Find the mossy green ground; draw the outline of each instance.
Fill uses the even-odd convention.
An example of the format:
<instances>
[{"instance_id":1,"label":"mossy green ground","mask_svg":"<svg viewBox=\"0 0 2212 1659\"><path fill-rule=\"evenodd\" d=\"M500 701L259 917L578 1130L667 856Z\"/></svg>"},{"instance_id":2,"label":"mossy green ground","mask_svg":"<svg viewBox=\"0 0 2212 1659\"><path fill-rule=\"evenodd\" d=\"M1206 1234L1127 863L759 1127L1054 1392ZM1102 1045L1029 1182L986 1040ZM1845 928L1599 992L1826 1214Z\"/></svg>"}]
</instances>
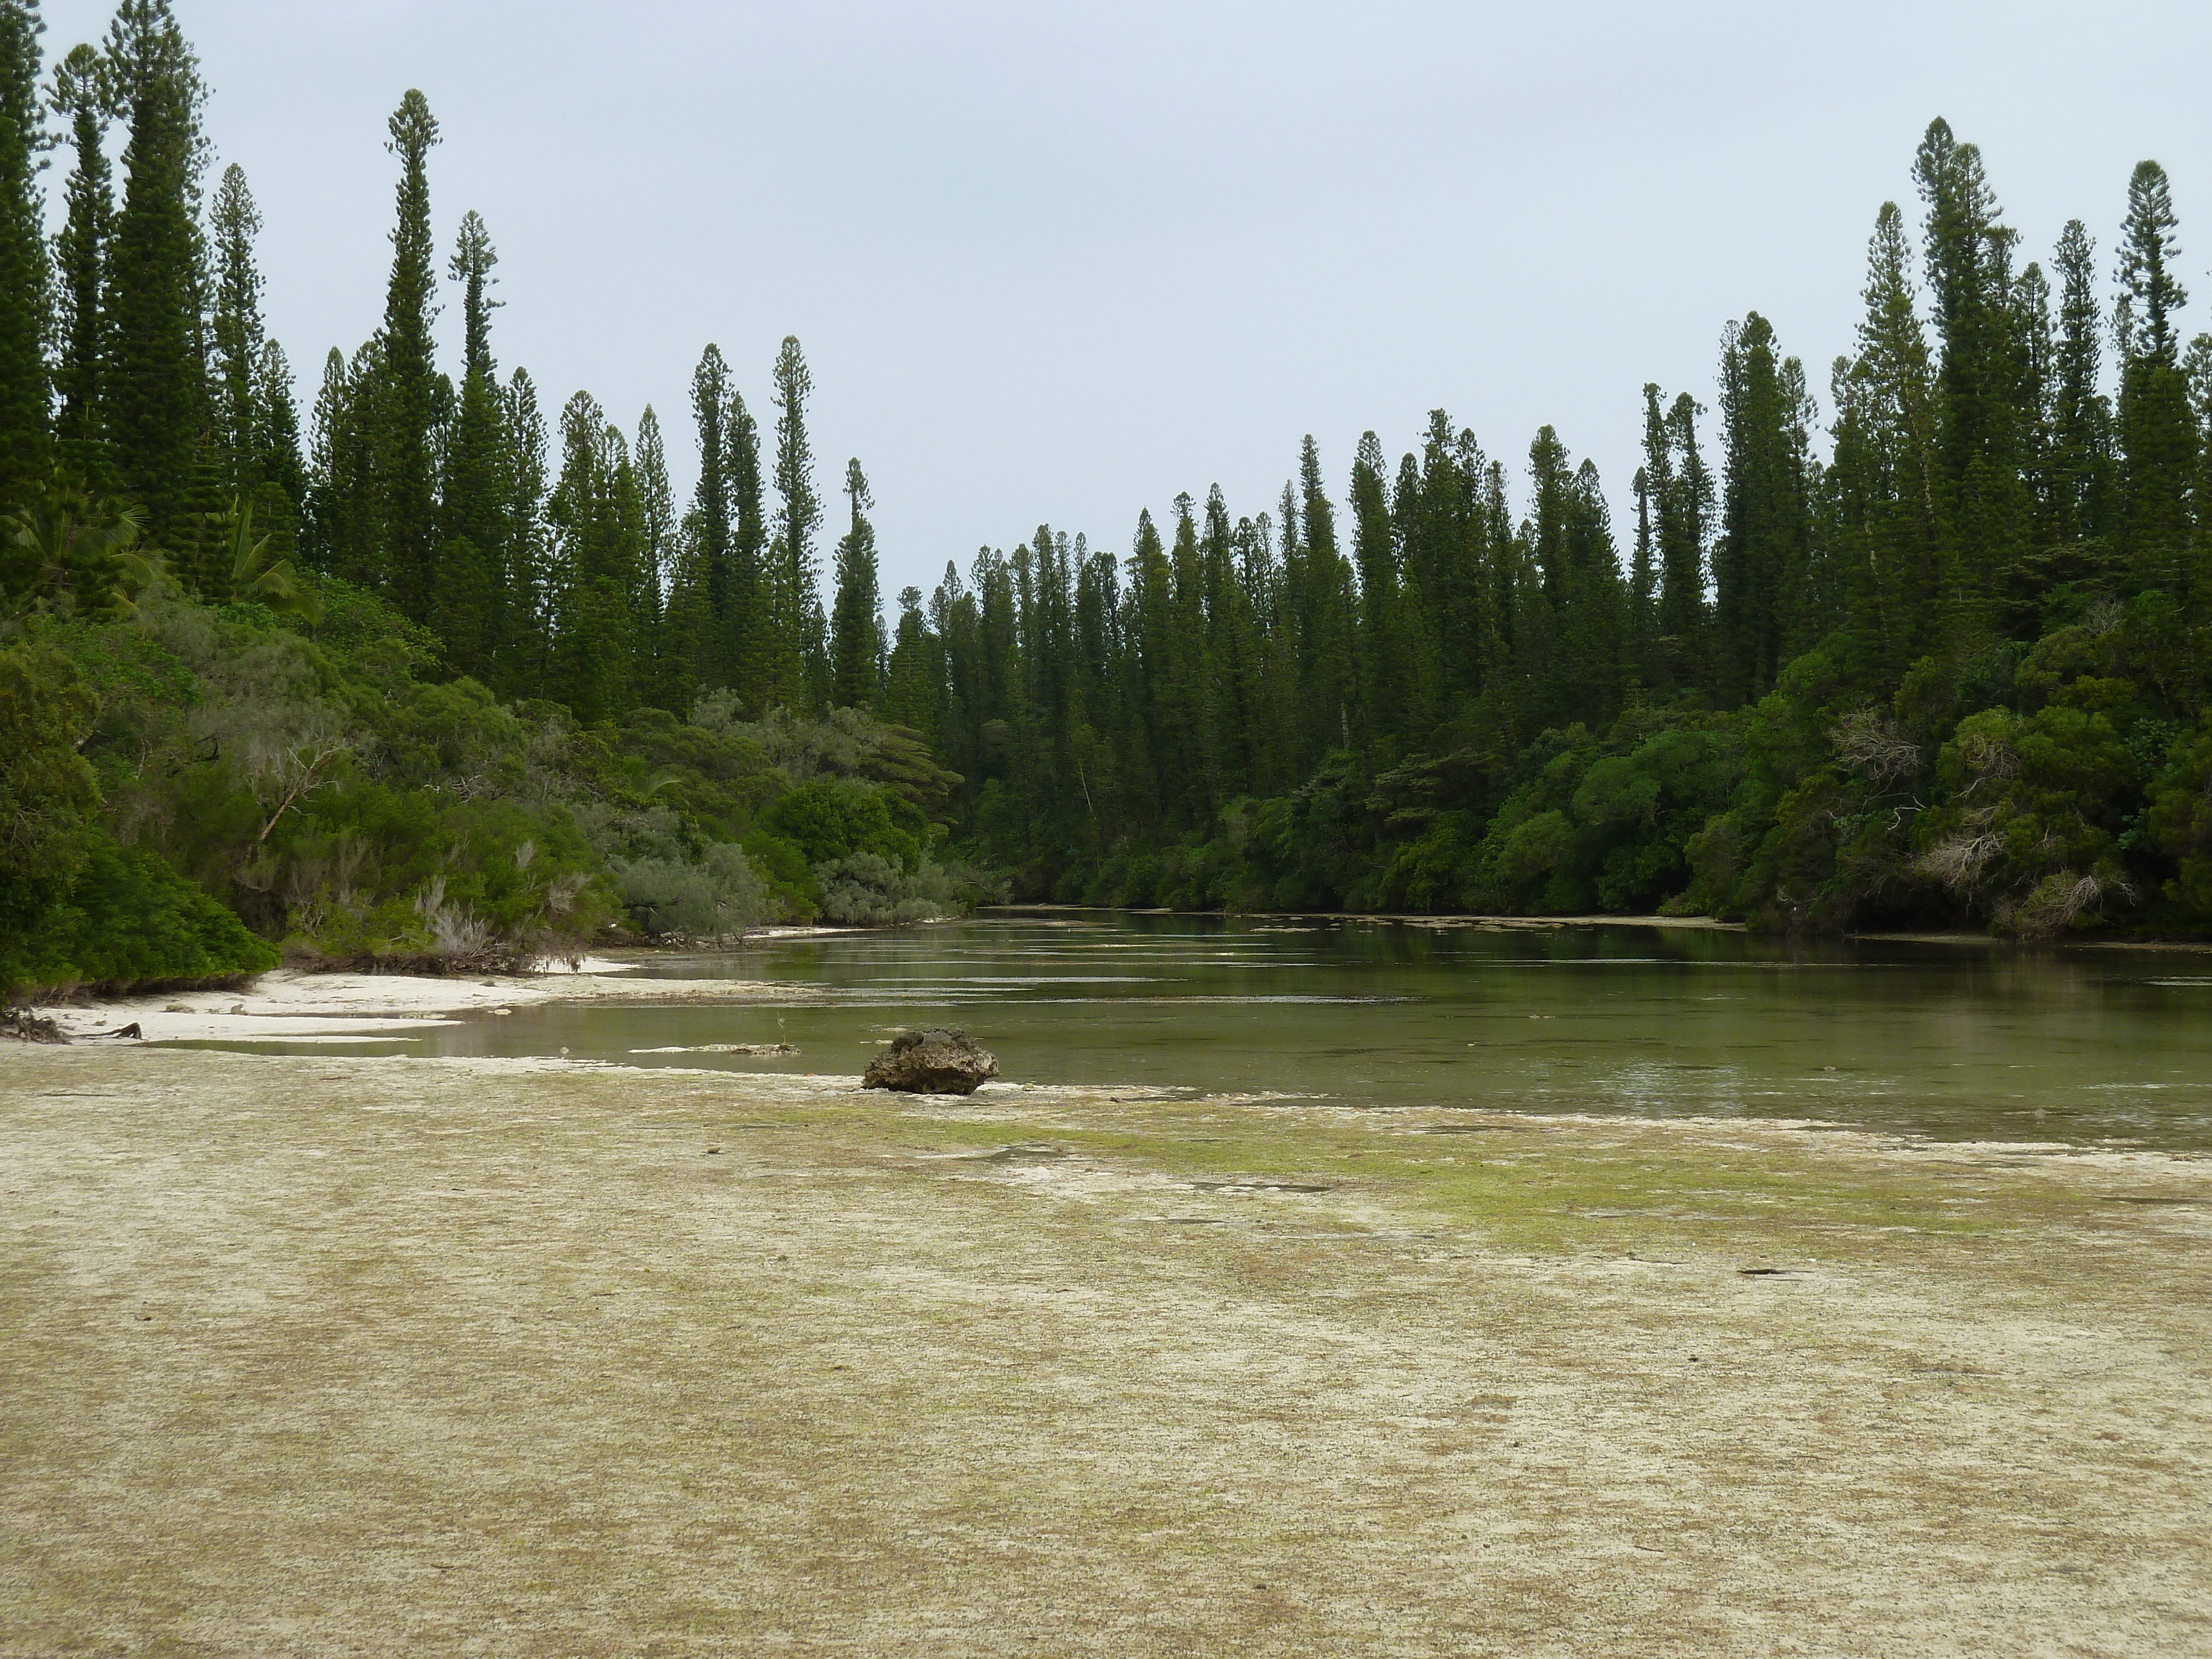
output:
<instances>
[{"instance_id":1,"label":"mossy green ground","mask_svg":"<svg viewBox=\"0 0 2212 1659\"><path fill-rule=\"evenodd\" d=\"M1345 1111L1300 1102L996 1086L964 1103L862 1095L849 1079L75 1048L0 1054L0 1655L114 1654L2189 1654L2212 1650L2212 1333L2205 1279L2212 1173L2204 1161L2130 1152L1938 1146L1786 1126Z\"/></svg>"}]
</instances>

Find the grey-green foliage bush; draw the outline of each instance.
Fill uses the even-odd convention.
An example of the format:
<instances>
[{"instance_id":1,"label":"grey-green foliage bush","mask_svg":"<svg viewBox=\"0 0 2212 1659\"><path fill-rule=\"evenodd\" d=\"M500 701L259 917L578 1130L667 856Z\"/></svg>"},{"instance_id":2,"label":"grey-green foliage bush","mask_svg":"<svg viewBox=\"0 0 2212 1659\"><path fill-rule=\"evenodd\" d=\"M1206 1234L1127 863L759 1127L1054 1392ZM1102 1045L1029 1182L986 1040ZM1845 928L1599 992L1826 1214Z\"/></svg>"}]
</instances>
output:
<instances>
[{"instance_id":1,"label":"grey-green foliage bush","mask_svg":"<svg viewBox=\"0 0 2212 1659\"><path fill-rule=\"evenodd\" d=\"M769 920L816 915L815 863L863 851L889 857L900 873L848 875L840 914L885 921L941 912L943 878L916 867L943 832L932 816L954 784L916 735L844 709L815 720L771 708L750 722L727 693L702 697L690 720L647 707L587 725L556 703L503 700L476 680L439 678L434 641L371 594L325 581L321 626L252 604L207 606L158 577L112 615L52 608L0 617L0 653L24 672L0 678L0 981L47 983L204 976L266 966L274 943L294 958L404 964L578 954L626 916L635 933L728 939ZM144 948L126 951L90 866L105 849L98 880L149 909ZM179 907L196 887L208 905Z\"/></svg>"},{"instance_id":2,"label":"grey-green foliage bush","mask_svg":"<svg viewBox=\"0 0 2212 1659\"><path fill-rule=\"evenodd\" d=\"M765 921L770 905L768 889L738 845L714 842L696 860L668 854L609 860L623 902L635 921L648 937L726 938L743 935Z\"/></svg>"},{"instance_id":3,"label":"grey-green foliage bush","mask_svg":"<svg viewBox=\"0 0 2212 1659\"><path fill-rule=\"evenodd\" d=\"M508 957L574 949L605 924L614 899L594 851L575 830L564 796L574 793L559 766L566 722L503 704L474 682L426 683L405 641L386 635L345 647L307 639L256 607L207 608L164 587L151 587L129 618L57 634L100 686L103 713L84 750L101 776L106 821L123 844L156 851L237 911L254 930L301 957L380 961L466 959L495 945Z\"/></svg>"},{"instance_id":4,"label":"grey-green foliage bush","mask_svg":"<svg viewBox=\"0 0 2212 1659\"><path fill-rule=\"evenodd\" d=\"M819 913L823 920L847 926L881 926L936 919L953 913L960 905L954 879L944 868L924 856L912 872L877 854L864 851L815 866L815 874L822 895Z\"/></svg>"}]
</instances>

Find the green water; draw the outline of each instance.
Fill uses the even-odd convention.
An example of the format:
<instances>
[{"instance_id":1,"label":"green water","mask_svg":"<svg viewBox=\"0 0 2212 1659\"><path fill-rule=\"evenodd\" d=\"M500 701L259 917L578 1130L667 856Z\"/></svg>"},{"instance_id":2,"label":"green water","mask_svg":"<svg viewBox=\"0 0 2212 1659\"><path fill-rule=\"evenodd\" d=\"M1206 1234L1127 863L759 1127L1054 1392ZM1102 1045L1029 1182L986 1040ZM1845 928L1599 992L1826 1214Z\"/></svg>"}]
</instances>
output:
<instances>
[{"instance_id":1,"label":"green water","mask_svg":"<svg viewBox=\"0 0 2212 1659\"><path fill-rule=\"evenodd\" d=\"M916 928L783 941L728 956L653 958L647 974L776 980L810 992L781 1006L547 1006L460 1023L396 1048L420 1054L535 1054L756 1071L858 1073L890 1030L928 1022L963 1024L997 1054L1007 1079L1275 1093L1365 1105L1802 1118L1945 1137L2130 1142L2172 1149L2212 1147L2212 954L2086 949L2030 952L2001 945L1857 942L1796 945L1737 934L1616 926L1527 932L1257 919L1025 915ZM707 1044L796 1043L799 1058L776 1061L697 1051Z\"/></svg>"}]
</instances>

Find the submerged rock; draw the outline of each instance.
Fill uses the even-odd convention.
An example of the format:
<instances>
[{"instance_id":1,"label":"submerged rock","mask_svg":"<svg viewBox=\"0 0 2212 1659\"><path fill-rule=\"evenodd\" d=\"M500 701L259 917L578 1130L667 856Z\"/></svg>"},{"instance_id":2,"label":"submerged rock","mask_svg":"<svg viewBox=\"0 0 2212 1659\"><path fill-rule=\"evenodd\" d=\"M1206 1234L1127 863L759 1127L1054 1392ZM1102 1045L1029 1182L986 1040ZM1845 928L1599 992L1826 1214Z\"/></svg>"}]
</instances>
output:
<instances>
[{"instance_id":1,"label":"submerged rock","mask_svg":"<svg viewBox=\"0 0 2212 1659\"><path fill-rule=\"evenodd\" d=\"M995 1058L962 1030L943 1027L902 1033L893 1039L890 1048L870 1064L863 1078L863 1086L917 1093L967 1095L999 1073Z\"/></svg>"}]
</instances>

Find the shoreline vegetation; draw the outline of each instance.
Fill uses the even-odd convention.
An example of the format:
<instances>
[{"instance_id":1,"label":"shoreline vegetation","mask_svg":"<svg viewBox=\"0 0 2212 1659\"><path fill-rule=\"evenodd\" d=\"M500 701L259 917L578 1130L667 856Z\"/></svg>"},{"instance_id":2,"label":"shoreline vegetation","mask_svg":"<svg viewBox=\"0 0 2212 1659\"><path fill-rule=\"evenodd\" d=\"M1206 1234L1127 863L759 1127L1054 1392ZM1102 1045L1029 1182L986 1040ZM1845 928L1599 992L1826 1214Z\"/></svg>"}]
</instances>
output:
<instances>
[{"instance_id":1,"label":"shoreline vegetation","mask_svg":"<svg viewBox=\"0 0 2212 1659\"><path fill-rule=\"evenodd\" d=\"M0 5L0 994L223 984L282 962L498 969L658 938L730 939L768 921L889 926L1005 899L1238 913L1701 916L1782 933L1982 930L2019 939L2194 937L2212 926L2212 333L2190 333L2171 181L2154 160L2115 184L2103 246L2082 219L2035 251L2006 222L1985 158L1942 118L1930 122L1868 240L1863 324L1826 387L1755 311L1723 326L1713 392L1642 387L1643 465L1614 495L1547 425L1510 465L1437 409L1418 447L1394 461L1364 433L1338 491L1311 434L1276 503L1238 511L1216 489L1139 514L1126 556L1048 525L883 609L872 487L857 457L825 501L807 422L814 381L798 339L781 339L752 404L715 343L682 392L698 455L696 490L678 502L656 411L620 422L583 390L556 408L495 349L496 248L482 213L459 216L446 265L463 349L441 366L437 118L416 90L391 115L392 255L383 318L305 394L263 318L262 219L243 169L213 163L219 110L172 0L128 0L106 36L46 58L33 0Z\"/></svg>"},{"instance_id":2,"label":"shoreline vegetation","mask_svg":"<svg viewBox=\"0 0 2212 1659\"><path fill-rule=\"evenodd\" d=\"M17 1242L0 1280L0 1399L15 1524L40 1543L0 1585L0 1615L17 1644L438 1649L487 1638L515 1655L629 1651L659 1642L883 1651L1133 1651L1768 1654L1798 1647L2194 1655L2212 1609L2202 1474L2212 1455L2212 1316L2202 1285L2212 1160L2116 1148L1939 1143L1793 1122L1340 1110L1286 1097L992 1084L968 1100L866 1095L856 1079L619 1068L556 1060L427 1060L76 1048L10 1054L0 1222Z\"/></svg>"},{"instance_id":3,"label":"shoreline vegetation","mask_svg":"<svg viewBox=\"0 0 2212 1659\"><path fill-rule=\"evenodd\" d=\"M1032 902L977 906L977 914L1034 915L1081 914L1172 915L1249 921L1399 925L1437 928L1484 928L1501 930L1546 930L1584 927L1649 927L1673 931L1755 932L1748 923L1700 915L1598 913L1582 915L1491 915L1420 912L1267 910L1246 912ZM2024 939L1988 931L1960 928L1947 930L1850 930L1822 937L1870 942L1915 943L2021 948L2062 944L2074 947L2181 951L2212 951L2212 938L2130 939L2084 930L2057 939Z\"/></svg>"}]
</instances>

